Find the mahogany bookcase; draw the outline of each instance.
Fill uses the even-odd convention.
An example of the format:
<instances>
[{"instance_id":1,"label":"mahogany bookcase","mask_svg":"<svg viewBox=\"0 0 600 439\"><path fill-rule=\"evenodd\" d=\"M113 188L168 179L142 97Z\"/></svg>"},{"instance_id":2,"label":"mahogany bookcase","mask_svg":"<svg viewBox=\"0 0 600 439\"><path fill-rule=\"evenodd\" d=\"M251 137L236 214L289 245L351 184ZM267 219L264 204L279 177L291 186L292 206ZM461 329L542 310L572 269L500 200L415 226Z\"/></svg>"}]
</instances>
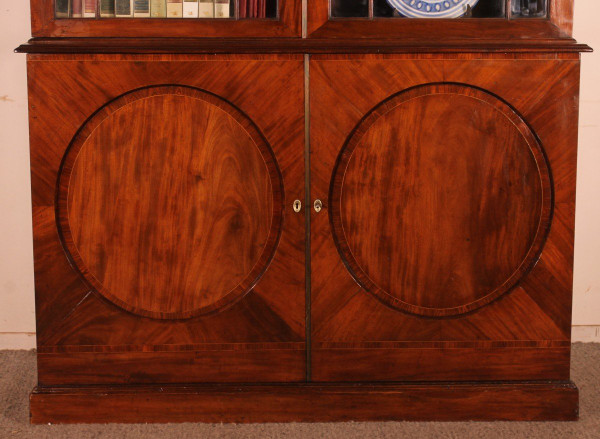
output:
<instances>
[{"instance_id":1,"label":"mahogany bookcase","mask_svg":"<svg viewBox=\"0 0 600 439\"><path fill-rule=\"evenodd\" d=\"M376 420L577 420L578 389L570 380L570 342L580 53L592 50L571 38L573 1L471 0L461 19L404 18L382 0L279 0L273 19L242 19L235 8L231 19L55 18L53 0L31 0L33 38L16 50L27 55L28 74L37 334L38 384L31 394L31 422L250 422ZM438 0L422 1L444 9Z\"/></svg>"}]
</instances>

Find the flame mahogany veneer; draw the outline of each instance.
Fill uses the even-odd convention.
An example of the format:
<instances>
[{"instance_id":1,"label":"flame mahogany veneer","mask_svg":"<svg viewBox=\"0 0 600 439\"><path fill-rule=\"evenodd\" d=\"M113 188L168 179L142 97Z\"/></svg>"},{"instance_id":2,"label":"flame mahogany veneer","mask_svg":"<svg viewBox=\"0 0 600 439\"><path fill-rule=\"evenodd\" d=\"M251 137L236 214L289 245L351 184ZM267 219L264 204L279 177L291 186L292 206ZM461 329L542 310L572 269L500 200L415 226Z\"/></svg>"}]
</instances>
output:
<instances>
[{"instance_id":1,"label":"flame mahogany veneer","mask_svg":"<svg viewBox=\"0 0 600 439\"><path fill-rule=\"evenodd\" d=\"M580 52L590 50L569 37L573 4L568 0L553 1L549 20L386 21L327 20L325 0L310 0L306 38L278 38L300 36L299 1L282 1L280 19L267 22L199 23L159 20L70 20L49 19L49 2L32 0L34 39L17 50L28 53L28 71L37 333L38 385L31 394L31 422L250 422L378 420L575 420L578 416L578 390L570 380L570 339ZM322 200L322 211L312 209L316 199ZM303 202L299 213L293 209L295 199Z\"/></svg>"}]
</instances>

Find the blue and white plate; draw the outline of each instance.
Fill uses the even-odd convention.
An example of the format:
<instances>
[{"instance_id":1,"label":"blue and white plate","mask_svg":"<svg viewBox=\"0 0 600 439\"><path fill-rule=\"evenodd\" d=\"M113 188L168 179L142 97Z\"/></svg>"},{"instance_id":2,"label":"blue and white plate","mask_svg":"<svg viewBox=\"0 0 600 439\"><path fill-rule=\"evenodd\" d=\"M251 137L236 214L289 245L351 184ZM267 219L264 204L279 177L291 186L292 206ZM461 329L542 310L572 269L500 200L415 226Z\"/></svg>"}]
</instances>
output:
<instances>
[{"instance_id":1,"label":"blue and white plate","mask_svg":"<svg viewBox=\"0 0 600 439\"><path fill-rule=\"evenodd\" d=\"M386 1L401 14L407 17L414 18L457 18L463 16L467 11L468 6L472 7L476 5L479 0L388 0Z\"/></svg>"}]
</instances>

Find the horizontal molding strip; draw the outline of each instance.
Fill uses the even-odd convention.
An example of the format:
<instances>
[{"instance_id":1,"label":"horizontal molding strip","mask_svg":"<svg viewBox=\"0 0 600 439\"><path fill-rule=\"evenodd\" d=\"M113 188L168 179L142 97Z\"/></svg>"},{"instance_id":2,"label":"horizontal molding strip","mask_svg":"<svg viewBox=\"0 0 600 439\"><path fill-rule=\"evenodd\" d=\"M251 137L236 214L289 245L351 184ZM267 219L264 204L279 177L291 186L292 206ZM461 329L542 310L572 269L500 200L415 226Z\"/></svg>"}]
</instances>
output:
<instances>
[{"instance_id":1,"label":"horizontal molding strip","mask_svg":"<svg viewBox=\"0 0 600 439\"><path fill-rule=\"evenodd\" d=\"M263 342L261 343L211 343L189 344L136 345L73 345L51 346L41 346L37 349L39 353L112 353L145 352L149 353L160 352L178 352L201 351L254 351L277 350L305 350L305 342Z\"/></svg>"},{"instance_id":2,"label":"horizontal molding strip","mask_svg":"<svg viewBox=\"0 0 600 439\"><path fill-rule=\"evenodd\" d=\"M34 38L14 50L19 53L56 54L224 54L251 53L262 54L285 53L308 54L342 54L365 53L383 54L388 53L546 53L570 52L575 53L593 51L590 47L584 44L578 44L575 40L567 38L518 40L486 40L418 41L395 39L360 38L356 39L336 38L245 38L99 38Z\"/></svg>"},{"instance_id":3,"label":"horizontal molding strip","mask_svg":"<svg viewBox=\"0 0 600 439\"><path fill-rule=\"evenodd\" d=\"M313 342L312 349L405 349L416 348L421 349L425 348L438 349L471 348L524 348L537 347L541 348L562 347L568 347L571 343L567 340L474 340L470 341L391 341L337 342Z\"/></svg>"}]
</instances>

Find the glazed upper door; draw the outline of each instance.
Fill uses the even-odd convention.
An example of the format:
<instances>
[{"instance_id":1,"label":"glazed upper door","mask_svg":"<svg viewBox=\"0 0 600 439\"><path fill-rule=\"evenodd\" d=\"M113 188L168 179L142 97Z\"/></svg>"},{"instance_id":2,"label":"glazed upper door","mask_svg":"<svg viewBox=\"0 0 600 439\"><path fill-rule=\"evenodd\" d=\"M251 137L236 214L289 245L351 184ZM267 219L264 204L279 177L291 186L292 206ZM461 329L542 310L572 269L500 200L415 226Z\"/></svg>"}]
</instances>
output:
<instances>
[{"instance_id":1,"label":"glazed upper door","mask_svg":"<svg viewBox=\"0 0 600 439\"><path fill-rule=\"evenodd\" d=\"M544 37L550 39L560 39L572 34L573 0L426 0L422 1L406 0L307 0L307 37L312 38L349 38L366 37L386 39L401 38L404 42L419 45L433 44L438 47L468 41L471 45L479 43L483 34L488 41L529 40L533 41Z\"/></svg>"},{"instance_id":2,"label":"glazed upper door","mask_svg":"<svg viewBox=\"0 0 600 439\"><path fill-rule=\"evenodd\" d=\"M311 375L314 380L447 380L566 379L569 374L569 337L572 273L573 203L576 137L570 130L576 123L576 110L571 97L577 95L578 60L508 59L473 56L471 60L445 59L410 59L400 56L363 57L315 56L310 65L311 198L322 200L325 209L311 214Z\"/></svg>"},{"instance_id":3,"label":"glazed upper door","mask_svg":"<svg viewBox=\"0 0 600 439\"><path fill-rule=\"evenodd\" d=\"M169 37L182 38L229 37L233 38L248 37L301 37L301 20L302 0L265 0L250 11L249 2L237 0L203 1L199 10L186 10L190 15L183 16L183 1L171 2L168 9L165 1L137 2L132 11L127 0L118 0L116 10L104 9L104 5L82 16L81 7L77 12L74 8L75 3L70 0L31 0L32 33L33 37L60 37L137 38L152 37L165 38ZM127 47L132 41L121 40L120 43ZM180 41L169 49L185 44ZM148 45L156 45L158 41L149 41ZM92 7L97 3L93 0Z\"/></svg>"},{"instance_id":4,"label":"glazed upper door","mask_svg":"<svg viewBox=\"0 0 600 439\"><path fill-rule=\"evenodd\" d=\"M29 62L38 339L41 384L240 381L300 381L305 379L304 214L293 210L293 199L304 200L304 169L303 62L301 57L143 57L123 59L113 56L85 58L32 57Z\"/></svg>"}]
</instances>

